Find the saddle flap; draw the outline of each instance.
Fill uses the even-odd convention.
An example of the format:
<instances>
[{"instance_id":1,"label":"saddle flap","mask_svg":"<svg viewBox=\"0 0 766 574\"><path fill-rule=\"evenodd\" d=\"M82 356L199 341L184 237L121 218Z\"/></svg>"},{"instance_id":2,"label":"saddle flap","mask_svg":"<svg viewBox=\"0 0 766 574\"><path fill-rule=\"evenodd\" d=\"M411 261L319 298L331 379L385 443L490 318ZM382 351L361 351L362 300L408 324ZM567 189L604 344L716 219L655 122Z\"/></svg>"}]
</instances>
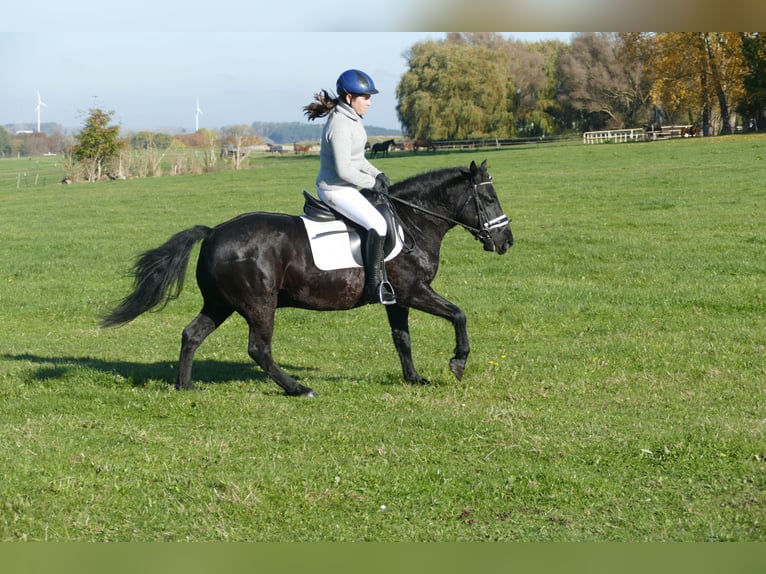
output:
<instances>
[{"instance_id":1,"label":"saddle flap","mask_svg":"<svg viewBox=\"0 0 766 574\"><path fill-rule=\"evenodd\" d=\"M388 229L384 243L384 252L387 256L397 247L397 232L399 225L390 203L378 193L365 189L360 191L380 213L384 218ZM309 219L317 222L344 221L353 228L363 231L361 227L330 207L307 191L303 189L304 203L304 215Z\"/></svg>"},{"instance_id":2,"label":"saddle flap","mask_svg":"<svg viewBox=\"0 0 766 574\"><path fill-rule=\"evenodd\" d=\"M371 190L363 189L361 193L379 212L383 217L386 223L387 231L384 243L384 253L388 254L394 249L397 243L397 231L399 227L398 220L391 204L387 197Z\"/></svg>"}]
</instances>

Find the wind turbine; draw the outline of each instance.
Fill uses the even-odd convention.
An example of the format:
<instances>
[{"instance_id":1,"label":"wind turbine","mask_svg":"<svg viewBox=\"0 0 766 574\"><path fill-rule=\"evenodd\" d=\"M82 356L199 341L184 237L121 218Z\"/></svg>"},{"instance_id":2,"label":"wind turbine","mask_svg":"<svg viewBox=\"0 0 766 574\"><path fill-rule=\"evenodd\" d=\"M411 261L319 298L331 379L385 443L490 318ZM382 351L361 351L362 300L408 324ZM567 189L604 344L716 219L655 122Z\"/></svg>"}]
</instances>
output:
<instances>
[{"instance_id":1,"label":"wind turbine","mask_svg":"<svg viewBox=\"0 0 766 574\"><path fill-rule=\"evenodd\" d=\"M199 115L203 114L199 104L199 100L198 97L196 101L195 120L195 134L199 129Z\"/></svg>"},{"instance_id":2,"label":"wind turbine","mask_svg":"<svg viewBox=\"0 0 766 574\"><path fill-rule=\"evenodd\" d=\"M41 99L39 91L37 93L37 103L36 107L37 117L37 132L40 133L41 129L41 107L49 107Z\"/></svg>"}]
</instances>

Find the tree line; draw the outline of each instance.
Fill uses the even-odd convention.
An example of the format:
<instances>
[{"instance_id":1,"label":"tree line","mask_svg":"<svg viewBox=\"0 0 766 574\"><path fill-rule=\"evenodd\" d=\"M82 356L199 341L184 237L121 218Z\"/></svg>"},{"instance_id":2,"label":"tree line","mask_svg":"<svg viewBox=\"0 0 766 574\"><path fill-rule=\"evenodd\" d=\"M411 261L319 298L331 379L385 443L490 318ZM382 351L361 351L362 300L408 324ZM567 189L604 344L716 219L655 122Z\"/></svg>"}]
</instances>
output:
<instances>
[{"instance_id":1,"label":"tree line","mask_svg":"<svg viewBox=\"0 0 766 574\"><path fill-rule=\"evenodd\" d=\"M555 40L530 43L507 38L497 33L451 33L444 39L416 43L407 53L408 68L397 86L397 113L406 134L413 138L446 139L535 136L669 124L697 125L705 135L730 133L737 127L752 130L762 129L766 107L766 35L754 32L577 33L568 44Z\"/></svg>"},{"instance_id":2,"label":"tree line","mask_svg":"<svg viewBox=\"0 0 766 574\"><path fill-rule=\"evenodd\" d=\"M762 130L766 105L766 35L754 32L577 33L568 44L560 41L522 42L494 33L452 33L442 40L417 43L406 54L408 66L396 89L397 111L405 135L413 139L449 140L454 139L538 137L598 130L660 125L696 125L704 135L727 134L737 129ZM61 134L29 133L13 136L0 126L0 156L64 153L69 181L93 181L106 177L143 177L168 173L199 173L227 167L240 169L254 147L268 142L316 140L322 126L259 122L173 135L144 131L121 136L118 126L110 125L113 112L92 108L81 131L70 138Z\"/></svg>"}]
</instances>

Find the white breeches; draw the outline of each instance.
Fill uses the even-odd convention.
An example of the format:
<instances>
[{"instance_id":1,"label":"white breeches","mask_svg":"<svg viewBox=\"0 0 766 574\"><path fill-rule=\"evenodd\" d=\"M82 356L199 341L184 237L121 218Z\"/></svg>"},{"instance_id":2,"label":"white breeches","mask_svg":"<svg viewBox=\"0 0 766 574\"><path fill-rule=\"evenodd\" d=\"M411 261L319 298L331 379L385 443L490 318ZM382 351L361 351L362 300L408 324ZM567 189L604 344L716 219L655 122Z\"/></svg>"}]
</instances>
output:
<instances>
[{"instance_id":1,"label":"white breeches","mask_svg":"<svg viewBox=\"0 0 766 574\"><path fill-rule=\"evenodd\" d=\"M318 188L317 193L321 200L342 214L363 227L368 230L372 229L376 231L379 236L385 237L387 229L385 219L371 203L361 195L359 191L353 188L348 188L328 190L323 190Z\"/></svg>"}]
</instances>

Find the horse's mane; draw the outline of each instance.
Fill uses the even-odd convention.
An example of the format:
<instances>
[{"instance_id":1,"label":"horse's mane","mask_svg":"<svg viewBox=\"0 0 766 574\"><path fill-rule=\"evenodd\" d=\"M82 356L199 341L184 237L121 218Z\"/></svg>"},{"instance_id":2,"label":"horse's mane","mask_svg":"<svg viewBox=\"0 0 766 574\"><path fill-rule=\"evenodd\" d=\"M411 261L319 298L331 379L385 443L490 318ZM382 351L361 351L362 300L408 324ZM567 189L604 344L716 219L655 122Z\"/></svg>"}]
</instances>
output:
<instances>
[{"instance_id":1,"label":"horse's mane","mask_svg":"<svg viewBox=\"0 0 766 574\"><path fill-rule=\"evenodd\" d=\"M393 184L390 189L392 195L406 199L411 199L417 197L422 196L425 189L437 188L458 177L464 178L470 172L464 167L448 167L428 171Z\"/></svg>"}]
</instances>

